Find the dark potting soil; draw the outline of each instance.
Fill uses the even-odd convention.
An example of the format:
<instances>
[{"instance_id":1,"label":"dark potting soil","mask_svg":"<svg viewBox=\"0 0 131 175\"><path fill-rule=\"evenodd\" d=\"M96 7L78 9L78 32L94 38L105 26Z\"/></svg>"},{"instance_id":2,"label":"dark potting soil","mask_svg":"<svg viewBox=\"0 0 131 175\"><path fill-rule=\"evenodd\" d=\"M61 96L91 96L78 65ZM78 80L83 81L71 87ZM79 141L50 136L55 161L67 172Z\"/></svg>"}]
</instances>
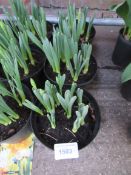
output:
<instances>
[{"instance_id":1,"label":"dark potting soil","mask_svg":"<svg viewBox=\"0 0 131 175\"><path fill-rule=\"evenodd\" d=\"M60 143L64 143L77 142L80 150L82 148L91 142L94 138L99 128L99 124L100 120L99 111L97 108L95 109L96 106L91 102L90 104L87 98L84 99L87 99L84 102L85 104L89 104L89 110L88 114L85 119L85 124L79 128L77 132L75 133L72 132L72 130L73 124L76 118L76 116L75 112L78 108L77 106L73 107L72 115L71 119L67 119L65 114L64 113L63 109L58 109L56 112L56 129L52 129L51 127L48 119L47 116L37 116L39 115L33 116L32 125L34 132L40 141L50 148L52 149L54 148L54 144ZM95 116L98 115L97 117Z\"/></svg>"},{"instance_id":2,"label":"dark potting soil","mask_svg":"<svg viewBox=\"0 0 131 175\"><path fill-rule=\"evenodd\" d=\"M30 110L26 109L28 108L22 107L18 107L20 106L16 103L15 99L14 101L11 97L4 97L5 102L12 108L10 109L12 109L21 117L17 120L15 121L17 122L12 122L10 125L6 126L5 126L1 124L0 125L0 142L7 139L12 136L16 133L26 124L28 119L29 119L30 114Z\"/></svg>"},{"instance_id":3,"label":"dark potting soil","mask_svg":"<svg viewBox=\"0 0 131 175\"><path fill-rule=\"evenodd\" d=\"M77 82L78 85L82 85L87 83L93 79L96 73L97 69L97 64L95 58L92 56L89 63L89 69L87 73L85 74L80 73L82 74L80 74ZM48 62L49 61L46 61L45 66L45 74L48 80L49 79L51 81L55 82L55 77L56 79L57 74L53 72L52 68ZM70 85L73 81L73 80L70 73L66 68L65 64L61 64L61 74L66 74L65 86L66 85Z\"/></svg>"}]
</instances>

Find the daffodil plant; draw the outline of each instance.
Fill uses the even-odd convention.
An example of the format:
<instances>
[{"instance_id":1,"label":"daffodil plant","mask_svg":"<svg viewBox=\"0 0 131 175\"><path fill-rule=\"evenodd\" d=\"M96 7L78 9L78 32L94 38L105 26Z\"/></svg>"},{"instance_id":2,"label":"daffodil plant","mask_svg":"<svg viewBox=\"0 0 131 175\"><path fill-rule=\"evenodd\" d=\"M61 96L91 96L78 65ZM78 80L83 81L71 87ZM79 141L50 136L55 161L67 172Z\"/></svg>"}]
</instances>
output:
<instances>
[{"instance_id":1,"label":"daffodil plant","mask_svg":"<svg viewBox=\"0 0 131 175\"><path fill-rule=\"evenodd\" d=\"M64 91L63 86L65 79L65 75L60 75L60 74L56 77L57 81L56 82L58 83L57 86L52 84L47 80L45 83L45 85L44 89L41 89L37 88L35 81L32 79L31 80L32 89L34 94L40 103L40 105L38 106L26 99L23 104L23 105L39 114L41 116L47 116L48 119L50 123L51 128L55 129L57 127L56 122L56 112L58 108L63 108L63 110L65 111L65 115L69 121L72 116L72 113L74 105L77 106L78 110L76 112L76 119L74 122L72 130L75 134L80 127L80 126L84 125L84 121L86 116L87 116L88 110L88 105L85 105L83 102L83 90L79 89L78 87L77 92L75 94L77 86L76 83L72 83L72 85L70 89Z\"/></svg>"},{"instance_id":2,"label":"daffodil plant","mask_svg":"<svg viewBox=\"0 0 131 175\"><path fill-rule=\"evenodd\" d=\"M8 12L5 13L8 15L9 20L7 22L11 27L16 36L19 37L19 32L26 32L24 31L28 30L33 33L39 37L41 34L44 38L46 36L47 32L46 20L45 13L43 8L39 6L34 3L31 4L31 13L30 15L27 9L22 0L9 0L10 5L11 9L12 13L13 11L14 18L12 18L12 15Z\"/></svg>"},{"instance_id":3,"label":"daffodil plant","mask_svg":"<svg viewBox=\"0 0 131 175\"><path fill-rule=\"evenodd\" d=\"M85 124L85 120L84 122L86 115L87 117L89 106L88 105L84 105L86 106L81 106L83 107L79 108L79 111L76 111L76 115L77 117L73 125L73 128L72 130L75 134L79 128Z\"/></svg>"},{"instance_id":4,"label":"daffodil plant","mask_svg":"<svg viewBox=\"0 0 131 175\"><path fill-rule=\"evenodd\" d=\"M10 108L1 95L0 96L0 124L7 126L7 125L12 124L10 123L17 121L15 120L19 119L19 115L13 110Z\"/></svg>"},{"instance_id":5,"label":"daffodil plant","mask_svg":"<svg viewBox=\"0 0 131 175\"><path fill-rule=\"evenodd\" d=\"M35 60L32 53L29 45L28 36L26 32L19 32L19 35L18 40L17 40L9 26L3 22L0 22L0 53L2 57L6 57L3 55L8 53L12 58L16 58L18 62L19 67L24 70L24 74L26 75L29 74L29 70L28 65L31 64L34 66L35 66Z\"/></svg>"},{"instance_id":6,"label":"daffodil plant","mask_svg":"<svg viewBox=\"0 0 131 175\"><path fill-rule=\"evenodd\" d=\"M77 42L72 39L74 38L69 39L66 35L62 33L57 29L58 30L54 30L53 37L53 42L51 43L47 38L40 40L38 40L35 36L35 35L30 32L28 32L28 35L33 42L39 47L42 49L46 56L48 61L52 68L54 72L58 74L62 73L60 67L61 67L61 63L64 63L67 69L68 71L69 69L73 81L77 82L77 81L79 77L80 73L86 74L88 72L89 64L91 56L92 50L92 45L90 44L82 44L81 49L80 51Z\"/></svg>"},{"instance_id":7,"label":"daffodil plant","mask_svg":"<svg viewBox=\"0 0 131 175\"><path fill-rule=\"evenodd\" d=\"M60 31L70 38L74 37L73 38L75 42L76 41L78 42L80 38L80 36L84 34L85 36L85 42L87 42L89 41L90 33L92 28L94 17L90 19L89 23L88 24L87 31L85 31L86 25L86 19L88 11L88 8L84 7L86 8L80 8L77 13L77 11L75 7L75 5L73 5L69 4L68 7L67 11L67 15L63 15L63 13L60 13L59 22L59 27Z\"/></svg>"},{"instance_id":8,"label":"daffodil plant","mask_svg":"<svg viewBox=\"0 0 131 175\"><path fill-rule=\"evenodd\" d=\"M9 85L10 89L10 91L5 87L3 83L0 83L0 94L4 96L6 95L11 97L18 102L19 106L22 106L23 101L24 103L25 97L25 96L21 82L20 76L18 68L18 64L16 58L11 57L5 50L3 57L0 60L2 67L3 70Z\"/></svg>"},{"instance_id":9,"label":"daffodil plant","mask_svg":"<svg viewBox=\"0 0 131 175\"><path fill-rule=\"evenodd\" d=\"M8 125L20 118L20 116L12 109L11 108L6 102L4 98L7 97L9 97L16 101L19 107L22 107L26 97L24 92L23 87L21 83L20 77L18 69L18 65L17 61L15 57L12 58L8 53L9 52L4 51L0 61L4 72L8 83L8 88L1 80L0 85L0 124L7 126Z\"/></svg>"}]
</instances>

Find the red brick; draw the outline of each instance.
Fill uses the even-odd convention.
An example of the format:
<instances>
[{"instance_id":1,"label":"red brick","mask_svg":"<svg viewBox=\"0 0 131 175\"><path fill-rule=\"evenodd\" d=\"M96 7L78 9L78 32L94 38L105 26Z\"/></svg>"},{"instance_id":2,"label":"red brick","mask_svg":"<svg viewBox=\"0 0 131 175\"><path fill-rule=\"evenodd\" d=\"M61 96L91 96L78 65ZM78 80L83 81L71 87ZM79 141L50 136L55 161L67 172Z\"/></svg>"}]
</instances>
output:
<instances>
[{"instance_id":1,"label":"red brick","mask_svg":"<svg viewBox=\"0 0 131 175\"><path fill-rule=\"evenodd\" d=\"M50 7L52 3L52 0L39 0L40 7L41 6L46 7Z\"/></svg>"},{"instance_id":2,"label":"red brick","mask_svg":"<svg viewBox=\"0 0 131 175\"><path fill-rule=\"evenodd\" d=\"M117 3L122 1L120 0L107 0L109 1L105 0L93 0L95 1L91 0L70 0L71 3L75 3L76 5L76 7L86 6L85 5L90 7L91 8L106 9L108 9L112 4ZM61 0L49 0L51 1L45 0L38 0L41 2L39 3L45 6L45 7L50 5L50 2L52 6L55 7L67 7L67 6L69 2L69 0L63 0L65 1Z\"/></svg>"},{"instance_id":3,"label":"red brick","mask_svg":"<svg viewBox=\"0 0 131 175\"><path fill-rule=\"evenodd\" d=\"M114 12L105 11L104 13L103 11L103 18L117 18L117 14Z\"/></svg>"},{"instance_id":4,"label":"red brick","mask_svg":"<svg viewBox=\"0 0 131 175\"><path fill-rule=\"evenodd\" d=\"M102 11L98 10L89 10L88 15L89 17L93 17L95 13L95 17L97 18L101 18L102 16Z\"/></svg>"},{"instance_id":5,"label":"red brick","mask_svg":"<svg viewBox=\"0 0 131 175\"><path fill-rule=\"evenodd\" d=\"M69 1L68 0L62 1L64 0L52 0L52 6L55 7L67 7L69 3ZM82 7L84 5L82 0L70 0L71 3L76 5L77 9L79 7Z\"/></svg>"}]
</instances>

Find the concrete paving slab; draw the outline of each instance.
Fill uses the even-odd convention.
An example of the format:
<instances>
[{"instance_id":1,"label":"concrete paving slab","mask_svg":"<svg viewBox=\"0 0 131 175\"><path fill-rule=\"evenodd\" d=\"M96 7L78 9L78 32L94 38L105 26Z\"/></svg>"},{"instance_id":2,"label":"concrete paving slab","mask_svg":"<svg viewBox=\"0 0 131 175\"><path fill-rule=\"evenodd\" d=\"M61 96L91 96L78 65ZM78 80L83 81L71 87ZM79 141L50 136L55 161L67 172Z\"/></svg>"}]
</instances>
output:
<instances>
[{"instance_id":1,"label":"concrete paving slab","mask_svg":"<svg viewBox=\"0 0 131 175\"><path fill-rule=\"evenodd\" d=\"M89 85L85 87L96 99L99 105L101 112L101 126L98 134L94 140L85 148L80 151L80 158L78 159L57 161L54 160L54 152L43 145L36 139L34 154L33 165L33 175L78 175L82 174L89 175L131 175L131 103L122 98L119 90L120 86L120 76L121 74L119 68L112 64L111 57L118 33L120 27L102 27L96 27L97 34L95 39L93 43L94 47L94 56L96 57L98 65L98 70L97 75L93 82Z\"/></svg>"}]
</instances>

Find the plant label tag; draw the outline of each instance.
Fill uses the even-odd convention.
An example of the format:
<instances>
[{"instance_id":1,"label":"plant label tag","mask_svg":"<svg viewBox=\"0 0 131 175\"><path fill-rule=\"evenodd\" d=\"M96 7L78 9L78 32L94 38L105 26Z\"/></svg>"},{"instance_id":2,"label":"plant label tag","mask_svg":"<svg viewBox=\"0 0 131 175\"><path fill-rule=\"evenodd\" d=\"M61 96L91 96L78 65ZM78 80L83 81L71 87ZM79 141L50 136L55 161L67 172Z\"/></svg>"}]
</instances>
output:
<instances>
[{"instance_id":1,"label":"plant label tag","mask_svg":"<svg viewBox=\"0 0 131 175\"><path fill-rule=\"evenodd\" d=\"M55 156L55 160L68 159L70 159L79 158L78 145L75 141L74 143L69 143L55 144L54 146Z\"/></svg>"}]
</instances>

